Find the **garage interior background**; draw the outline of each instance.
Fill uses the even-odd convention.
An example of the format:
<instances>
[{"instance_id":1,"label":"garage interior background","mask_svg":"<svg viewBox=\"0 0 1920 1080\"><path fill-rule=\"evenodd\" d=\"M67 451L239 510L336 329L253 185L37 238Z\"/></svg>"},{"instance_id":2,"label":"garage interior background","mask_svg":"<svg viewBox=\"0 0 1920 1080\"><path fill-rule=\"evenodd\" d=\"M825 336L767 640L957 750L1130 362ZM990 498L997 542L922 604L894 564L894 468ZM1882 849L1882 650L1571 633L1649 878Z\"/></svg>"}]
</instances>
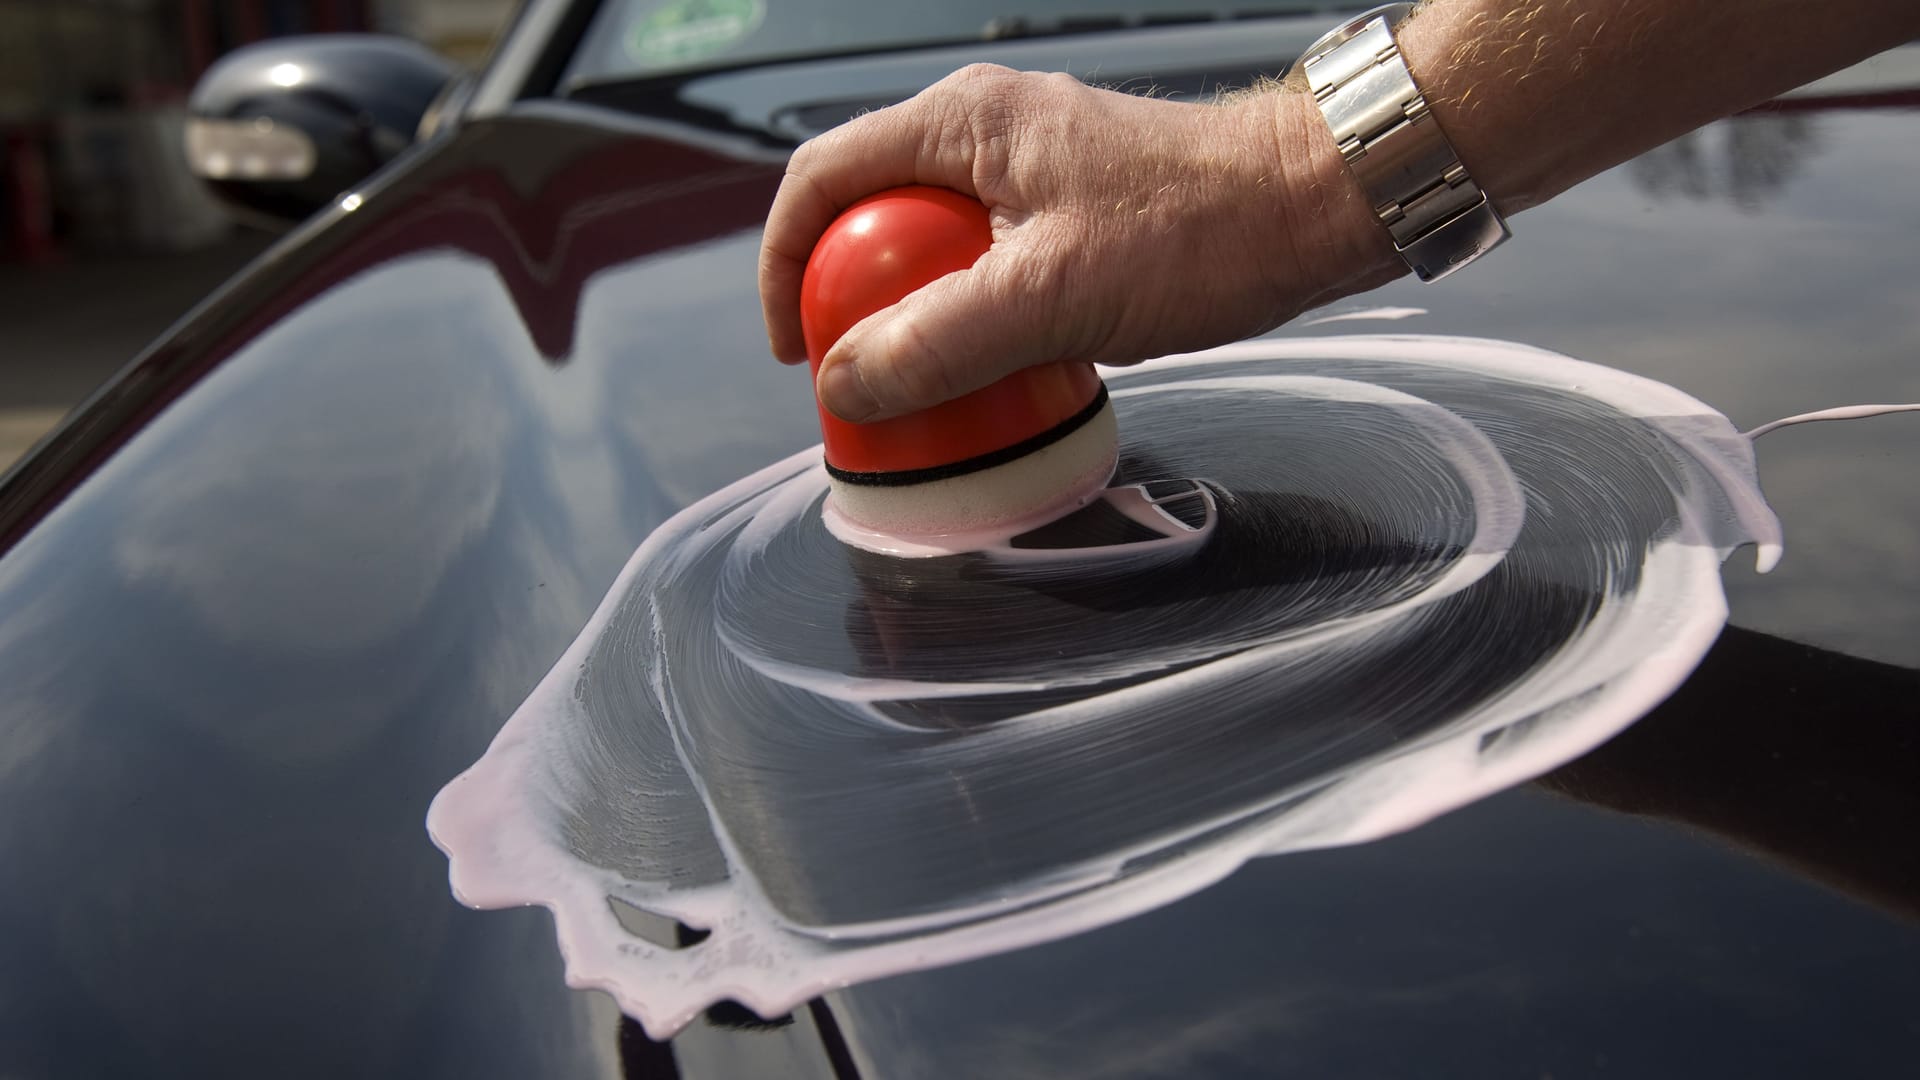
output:
<instances>
[{"instance_id":1,"label":"garage interior background","mask_svg":"<svg viewBox=\"0 0 1920 1080\"><path fill-rule=\"evenodd\" d=\"M288 34L366 31L408 35L471 67L483 61L494 36L513 11L514 0L0 0L0 281L0 470L9 465L76 403L187 309L264 247L270 237L234 226L187 171L181 141L185 100L195 80L219 55L247 43Z\"/></svg>"}]
</instances>

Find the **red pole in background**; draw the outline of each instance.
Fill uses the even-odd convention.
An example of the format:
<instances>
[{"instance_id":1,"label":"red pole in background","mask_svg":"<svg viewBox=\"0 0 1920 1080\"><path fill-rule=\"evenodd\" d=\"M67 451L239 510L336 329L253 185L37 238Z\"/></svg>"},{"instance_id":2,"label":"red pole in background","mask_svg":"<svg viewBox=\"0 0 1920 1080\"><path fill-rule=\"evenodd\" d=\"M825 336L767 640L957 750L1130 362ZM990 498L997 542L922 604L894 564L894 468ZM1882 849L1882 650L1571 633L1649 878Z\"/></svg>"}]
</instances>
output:
<instances>
[{"instance_id":1,"label":"red pole in background","mask_svg":"<svg viewBox=\"0 0 1920 1080\"><path fill-rule=\"evenodd\" d=\"M310 21L310 28L317 32L359 32L368 29L364 10L365 4L356 0L312 0L313 11Z\"/></svg>"},{"instance_id":2,"label":"red pole in background","mask_svg":"<svg viewBox=\"0 0 1920 1080\"><path fill-rule=\"evenodd\" d=\"M11 196L6 202L8 214L7 234L11 239L11 256L23 262L42 263L53 261L57 254L54 232L53 207L44 133L35 126L22 125L4 131L5 165L4 186Z\"/></svg>"},{"instance_id":3,"label":"red pole in background","mask_svg":"<svg viewBox=\"0 0 1920 1080\"><path fill-rule=\"evenodd\" d=\"M311 0L310 8L309 27L313 32L367 32L371 26L367 0Z\"/></svg>"},{"instance_id":4,"label":"red pole in background","mask_svg":"<svg viewBox=\"0 0 1920 1080\"><path fill-rule=\"evenodd\" d=\"M237 0L229 10L233 12L236 44L249 44L263 39L266 35L266 26L263 6L264 0Z\"/></svg>"},{"instance_id":5,"label":"red pole in background","mask_svg":"<svg viewBox=\"0 0 1920 1080\"><path fill-rule=\"evenodd\" d=\"M214 34L208 0L181 0L181 14L180 23L186 63L186 81L189 86L194 85L214 59Z\"/></svg>"}]
</instances>

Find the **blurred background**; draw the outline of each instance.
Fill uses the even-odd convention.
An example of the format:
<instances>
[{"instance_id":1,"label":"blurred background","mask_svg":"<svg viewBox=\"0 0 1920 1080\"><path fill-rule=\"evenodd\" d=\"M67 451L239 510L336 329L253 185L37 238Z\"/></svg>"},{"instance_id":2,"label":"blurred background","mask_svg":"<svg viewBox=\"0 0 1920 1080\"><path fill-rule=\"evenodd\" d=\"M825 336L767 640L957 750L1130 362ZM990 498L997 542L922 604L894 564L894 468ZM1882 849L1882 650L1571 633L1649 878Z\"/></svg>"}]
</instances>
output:
<instances>
[{"instance_id":1,"label":"blurred background","mask_svg":"<svg viewBox=\"0 0 1920 1080\"><path fill-rule=\"evenodd\" d=\"M410 36L465 67L479 66L516 0L0 0L0 470L8 467L80 400L272 240L271 234L236 225L188 171L183 146L185 101L198 76L223 53L255 41L291 34L370 31Z\"/></svg>"}]
</instances>

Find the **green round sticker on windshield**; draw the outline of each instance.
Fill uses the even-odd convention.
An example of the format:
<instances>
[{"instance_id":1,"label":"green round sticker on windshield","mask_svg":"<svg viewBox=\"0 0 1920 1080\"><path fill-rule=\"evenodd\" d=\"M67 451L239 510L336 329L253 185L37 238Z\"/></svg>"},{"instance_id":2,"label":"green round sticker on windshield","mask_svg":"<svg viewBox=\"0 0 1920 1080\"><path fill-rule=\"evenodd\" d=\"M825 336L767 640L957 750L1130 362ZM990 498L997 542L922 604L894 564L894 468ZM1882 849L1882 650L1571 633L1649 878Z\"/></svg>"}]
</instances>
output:
<instances>
[{"instance_id":1,"label":"green round sticker on windshield","mask_svg":"<svg viewBox=\"0 0 1920 1080\"><path fill-rule=\"evenodd\" d=\"M628 50L637 61L653 66L677 66L694 62L722 51L751 33L762 23L766 11L764 0L673 0L651 12L633 26L628 37Z\"/></svg>"}]
</instances>

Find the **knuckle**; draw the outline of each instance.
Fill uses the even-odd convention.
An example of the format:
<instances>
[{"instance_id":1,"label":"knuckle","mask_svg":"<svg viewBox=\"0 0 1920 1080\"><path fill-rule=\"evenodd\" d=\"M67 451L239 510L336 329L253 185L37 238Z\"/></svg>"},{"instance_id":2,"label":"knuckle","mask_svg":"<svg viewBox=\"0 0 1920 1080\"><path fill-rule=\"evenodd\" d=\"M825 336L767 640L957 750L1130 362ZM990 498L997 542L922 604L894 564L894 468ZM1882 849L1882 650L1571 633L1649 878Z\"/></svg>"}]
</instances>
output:
<instances>
[{"instance_id":1,"label":"knuckle","mask_svg":"<svg viewBox=\"0 0 1920 1080\"><path fill-rule=\"evenodd\" d=\"M798 145L789 157L786 171L789 176L804 173L809 166L812 160L818 153L818 136L810 138Z\"/></svg>"},{"instance_id":2,"label":"knuckle","mask_svg":"<svg viewBox=\"0 0 1920 1080\"><path fill-rule=\"evenodd\" d=\"M793 148L793 154L787 155L787 168L780 178L781 194L789 187L806 196L815 194L821 177L825 177L847 157L845 130L836 129L812 137Z\"/></svg>"},{"instance_id":3,"label":"knuckle","mask_svg":"<svg viewBox=\"0 0 1920 1080\"><path fill-rule=\"evenodd\" d=\"M990 191L1011 174L1023 126L1034 110L1035 87L1039 77L992 66L991 71L976 79L966 100L964 127L971 150L973 175L977 186Z\"/></svg>"},{"instance_id":4,"label":"knuckle","mask_svg":"<svg viewBox=\"0 0 1920 1080\"><path fill-rule=\"evenodd\" d=\"M1005 82L1010 78L1018 78L1019 72L1002 65L985 62L976 62L961 67L942 80L943 84L975 90Z\"/></svg>"},{"instance_id":5,"label":"knuckle","mask_svg":"<svg viewBox=\"0 0 1920 1080\"><path fill-rule=\"evenodd\" d=\"M1005 115L1013 111L1013 106L1027 98L1033 75L992 63L975 63L959 69L938 85L952 92L950 96L969 118L977 120L981 116Z\"/></svg>"},{"instance_id":6,"label":"knuckle","mask_svg":"<svg viewBox=\"0 0 1920 1080\"><path fill-rule=\"evenodd\" d=\"M1078 78L1065 72L1050 72L1040 77L1043 90L1055 94L1073 92L1084 88L1085 84Z\"/></svg>"},{"instance_id":7,"label":"knuckle","mask_svg":"<svg viewBox=\"0 0 1920 1080\"><path fill-rule=\"evenodd\" d=\"M998 74L977 84L976 95L978 101L987 111L1013 114L1024 108L1034 95L1037 77L1029 73L1000 69Z\"/></svg>"}]
</instances>

